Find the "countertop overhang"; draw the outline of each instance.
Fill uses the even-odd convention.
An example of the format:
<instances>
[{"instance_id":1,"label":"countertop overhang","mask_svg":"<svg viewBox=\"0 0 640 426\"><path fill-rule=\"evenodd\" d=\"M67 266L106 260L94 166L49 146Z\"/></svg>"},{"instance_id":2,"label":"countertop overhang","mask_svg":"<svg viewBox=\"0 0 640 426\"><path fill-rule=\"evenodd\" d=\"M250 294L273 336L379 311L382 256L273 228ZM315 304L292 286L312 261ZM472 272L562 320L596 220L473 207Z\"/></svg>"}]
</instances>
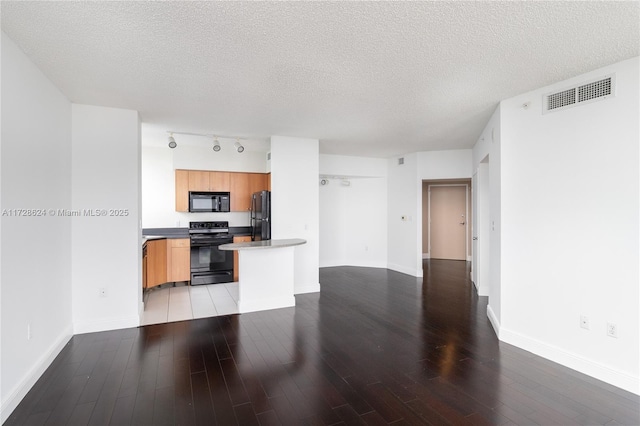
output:
<instances>
[{"instance_id":1,"label":"countertop overhang","mask_svg":"<svg viewBox=\"0 0 640 426\"><path fill-rule=\"evenodd\" d=\"M248 250L265 249L289 247L305 244L307 241L303 239L281 239L279 240L268 240L247 242L223 244L218 247L221 250L226 250L230 251L239 250Z\"/></svg>"}]
</instances>

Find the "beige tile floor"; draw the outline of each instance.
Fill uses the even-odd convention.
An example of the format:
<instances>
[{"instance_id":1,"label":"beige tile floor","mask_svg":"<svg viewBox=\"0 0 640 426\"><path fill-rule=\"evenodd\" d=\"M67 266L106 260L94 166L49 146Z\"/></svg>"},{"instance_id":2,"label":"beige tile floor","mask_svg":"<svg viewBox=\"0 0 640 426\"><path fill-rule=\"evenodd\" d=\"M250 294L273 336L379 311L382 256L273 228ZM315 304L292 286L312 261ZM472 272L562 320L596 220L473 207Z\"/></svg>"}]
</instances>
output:
<instances>
[{"instance_id":1,"label":"beige tile floor","mask_svg":"<svg viewBox=\"0 0 640 426\"><path fill-rule=\"evenodd\" d=\"M192 286L180 286L154 289L145 294L145 306L141 325L146 325L186 320L238 313L237 303L238 297L238 283L232 283Z\"/></svg>"}]
</instances>

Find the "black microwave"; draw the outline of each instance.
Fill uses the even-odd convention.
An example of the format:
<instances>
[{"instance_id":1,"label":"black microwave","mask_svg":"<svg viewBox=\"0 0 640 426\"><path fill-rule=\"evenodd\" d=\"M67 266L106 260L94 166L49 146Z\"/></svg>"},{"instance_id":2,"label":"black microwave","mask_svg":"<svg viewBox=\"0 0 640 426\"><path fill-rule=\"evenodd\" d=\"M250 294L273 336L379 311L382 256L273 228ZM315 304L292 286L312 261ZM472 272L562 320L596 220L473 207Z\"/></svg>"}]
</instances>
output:
<instances>
[{"instance_id":1,"label":"black microwave","mask_svg":"<svg viewBox=\"0 0 640 426\"><path fill-rule=\"evenodd\" d=\"M189 212L230 212L230 192L195 192L189 191Z\"/></svg>"}]
</instances>

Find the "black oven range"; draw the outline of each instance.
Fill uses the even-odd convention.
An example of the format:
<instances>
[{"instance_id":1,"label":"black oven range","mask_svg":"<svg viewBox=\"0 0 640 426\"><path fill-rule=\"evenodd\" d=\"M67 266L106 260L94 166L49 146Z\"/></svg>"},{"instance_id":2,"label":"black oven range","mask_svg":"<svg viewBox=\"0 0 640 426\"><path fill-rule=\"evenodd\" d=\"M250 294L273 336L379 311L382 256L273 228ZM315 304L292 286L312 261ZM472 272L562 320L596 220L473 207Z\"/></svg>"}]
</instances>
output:
<instances>
[{"instance_id":1,"label":"black oven range","mask_svg":"<svg viewBox=\"0 0 640 426\"><path fill-rule=\"evenodd\" d=\"M218 250L220 245L233 242L233 238L229 233L228 221L212 221L208 222L189 222L189 230L191 249L190 253L191 281L191 285L200 285L233 282L233 269L234 265L233 256L233 252L229 251Z\"/></svg>"}]
</instances>

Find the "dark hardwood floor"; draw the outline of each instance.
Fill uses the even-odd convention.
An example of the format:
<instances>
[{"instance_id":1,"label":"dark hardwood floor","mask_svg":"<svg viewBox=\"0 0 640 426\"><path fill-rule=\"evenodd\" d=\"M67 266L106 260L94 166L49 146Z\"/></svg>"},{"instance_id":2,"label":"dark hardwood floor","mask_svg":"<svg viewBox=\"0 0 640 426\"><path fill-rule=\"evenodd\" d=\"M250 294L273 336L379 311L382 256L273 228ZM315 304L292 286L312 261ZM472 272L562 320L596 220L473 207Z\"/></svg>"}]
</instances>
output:
<instances>
[{"instance_id":1,"label":"dark hardwood floor","mask_svg":"<svg viewBox=\"0 0 640 426\"><path fill-rule=\"evenodd\" d=\"M425 281L391 271L350 267L324 268L320 274L322 293L296 296L297 307L249 314L225 316L75 336L4 424L8 425L175 425L405 424L632 425L639 425L639 397L498 341L486 316L486 298L476 297L465 261L425 261Z\"/></svg>"}]
</instances>

